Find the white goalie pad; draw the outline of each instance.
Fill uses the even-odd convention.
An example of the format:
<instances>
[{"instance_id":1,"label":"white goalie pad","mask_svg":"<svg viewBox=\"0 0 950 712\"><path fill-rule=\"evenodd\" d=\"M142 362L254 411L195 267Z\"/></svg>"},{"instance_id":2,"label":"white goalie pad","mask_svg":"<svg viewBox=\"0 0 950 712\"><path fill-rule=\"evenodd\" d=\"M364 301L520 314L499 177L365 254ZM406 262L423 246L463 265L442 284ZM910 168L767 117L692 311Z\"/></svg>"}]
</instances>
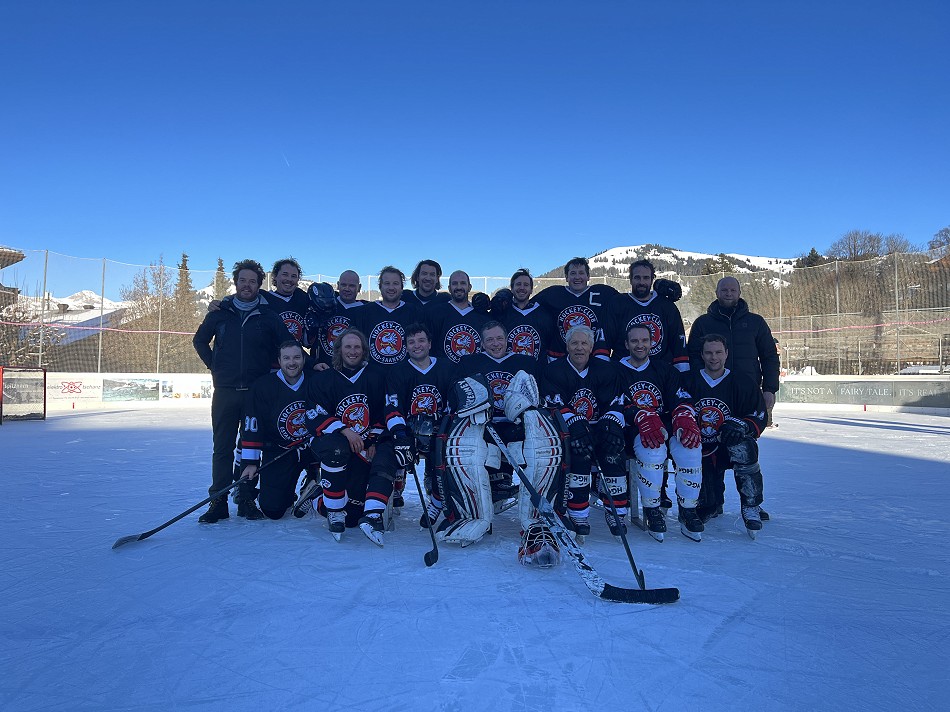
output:
<instances>
[{"instance_id":1,"label":"white goalie pad","mask_svg":"<svg viewBox=\"0 0 950 712\"><path fill-rule=\"evenodd\" d=\"M492 400L487 382L484 376L480 374L475 374L457 382L453 390L451 398L453 410L458 417L465 418L471 418L475 421L482 423L487 422L487 413L492 406Z\"/></svg>"},{"instance_id":2,"label":"white goalie pad","mask_svg":"<svg viewBox=\"0 0 950 712\"><path fill-rule=\"evenodd\" d=\"M560 431L552 419L545 412L534 409L523 411L525 437L522 447L524 462L523 471L540 495L550 501L553 497L553 492L558 483L563 454L563 450ZM526 531L538 515L525 488L521 488L519 496L519 516L522 526Z\"/></svg>"},{"instance_id":3,"label":"white goalie pad","mask_svg":"<svg viewBox=\"0 0 950 712\"><path fill-rule=\"evenodd\" d=\"M475 423L469 418L457 418L451 425L447 434L445 449L445 477L452 479L447 485L445 494L451 501L453 510L459 518L439 534L443 540L467 545L479 540L490 529L494 512L489 477L485 464L488 457L488 444L484 439L484 425Z\"/></svg>"},{"instance_id":4,"label":"white goalie pad","mask_svg":"<svg viewBox=\"0 0 950 712\"><path fill-rule=\"evenodd\" d=\"M537 408L540 402L538 385L534 377L524 371L518 371L510 383L505 393L504 400L504 411L507 418L513 422L517 422L523 412L530 408Z\"/></svg>"}]
</instances>

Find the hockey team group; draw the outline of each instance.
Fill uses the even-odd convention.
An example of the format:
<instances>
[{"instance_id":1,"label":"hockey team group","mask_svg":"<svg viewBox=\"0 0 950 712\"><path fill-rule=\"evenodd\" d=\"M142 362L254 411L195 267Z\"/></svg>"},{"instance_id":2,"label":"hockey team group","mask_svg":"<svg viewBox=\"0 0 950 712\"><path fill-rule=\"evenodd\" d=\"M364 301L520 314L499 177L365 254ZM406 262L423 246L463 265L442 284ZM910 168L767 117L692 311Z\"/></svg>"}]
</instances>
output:
<instances>
[{"instance_id":1,"label":"hockey team group","mask_svg":"<svg viewBox=\"0 0 950 712\"><path fill-rule=\"evenodd\" d=\"M493 517L515 506L522 530L520 561L548 567L559 560L558 542L536 507L543 497L578 542L592 530L592 499L604 513L604 525L615 537L626 533L627 514L659 542L667 529L667 476L672 475L680 532L698 543L707 521L723 512L725 470L733 470L745 526L753 539L767 517L756 440L768 424L778 388L779 356L766 320L750 311L733 276L720 279L708 310L693 323L688 340L676 301L682 293L678 283L657 279L648 259L629 265L630 292L591 282L588 260L575 257L564 266L565 283L533 293L533 277L522 268L493 296L472 292L469 276L461 270L450 274L447 292L441 290L442 268L434 259L420 261L405 291L405 273L390 265L380 270L377 302L357 299L362 286L355 271L343 271L336 286L319 282L300 289L301 266L291 257L273 264L271 291L261 290L266 275L259 262L244 259L233 267L235 294L213 303L194 337L194 347L211 372L214 386L211 410L213 437L211 504L198 521L211 524L229 517L227 492L234 489L238 515L250 520L319 514L336 540L353 527L382 547L393 510L402 507L405 479L424 461L422 528L435 527L441 540L468 546L491 532Z\"/></svg>"}]
</instances>

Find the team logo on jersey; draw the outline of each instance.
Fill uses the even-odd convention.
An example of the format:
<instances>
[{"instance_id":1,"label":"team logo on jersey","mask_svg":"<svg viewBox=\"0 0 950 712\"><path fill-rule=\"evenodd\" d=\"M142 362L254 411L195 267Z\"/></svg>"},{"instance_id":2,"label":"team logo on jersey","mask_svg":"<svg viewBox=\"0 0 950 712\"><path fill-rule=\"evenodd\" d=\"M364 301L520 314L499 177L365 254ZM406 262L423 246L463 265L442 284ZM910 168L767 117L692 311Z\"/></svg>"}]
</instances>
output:
<instances>
[{"instance_id":1,"label":"team logo on jersey","mask_svg":"<svg viewBox=\"0 0 950 712\"><path fill-rule=\"evenodd\" d=\"M407 352L405 330L397 321L384 321L375 326L369 337L369 344L372 357L379 363L388 364L393 364L404 360Z\"/></svg>"},{"instance_id":2,"label":"team logo on jersey","mask_svg":"<svg viewBox=\"0 0 950 712\"><path fill-rule=\"evenodd\" d=\"M333 346L335 342L343 332L351 326L351 320L343 316L333 316L321 327L319 335L321 346L326 354L332 354L333 350Z\"/></svg>"},{"instance_id":3,"label":"team logo on jersey","mask_svg":"<svg viewBox=\"0 0 950 712\"><path fill-rule=\"evenodd\" d=\"M572 411L590 421L594 420L597 407L597 403L596 398L591 390L586 388L582 388L574 393L569 404Z\"/></svg>"},{"instance_id":4,"label":"team logo on jersey","mask_svg":"<svg viewBox=\"0 0 950 712\"><path fill-rule=\"evenodd\" d=\"M580 305L571 305L562 310L558 316L558 322L561 336L566 339L567 332L574 326L585 326L594 329L597 322L597 318L593 310L588 307Z\"/></svg>"},{"instance_id":5,"label":"team logo on jersey","mask_svg":"<svg viewBox=\"0 0 950 712\"><path fill-rule=\"evenodd\" d=\"M649 381L637 381L629 386L627 390L627 398L640 409L645 409L658 412L662 409L663 401L662 394L657 386L653 383Z\"/></svg>"},{"instance_id":6,"label":"team logo on jersey","mask_svg":"<svg viewBox=\"0 0 950 712\"><path fill-rule=\"evenodd\" d=\"M302 316L298 312L288 310L280 313L280 317L288 330L295 339L300 340L302 332L303 326Z\"/></svg>"},{"instance_id":7,"label":"team logo on jersey","mask_svg":"<svg viewBox=\"0 0 950 712\"><path fill-rule=\"evenodd\" d=\"M349 427L357 433L361 434L369 428L370 422L368 398L365 394L354 394L342 399L336 410L336 414L345 427Z\"/></svg>"},{"instance_id":8,"label":"team logo on jersey","mask_svg":"<svg viewBox=\"0 0 950 712\"><path fill-rule=\"evenodd\" d=\"M444 350L449 359L455 363L459 363L462 358L476 352L480 347L480 339L478 333L472 326L465 324L460 324L451 328L447 333L444 340Z\"/></svg>"},{"instance_id":9,"label":"team logo on jersey","mask_svg":"<svg viewBox=\"0 0 950 712\"><path fill-rule=\"evenodd\" d=\"M540 336L537 330L529 325L518 325L509 332L507 341L508 345L508 349L511 353L528 355L538 359L540 355Z\"/></svg>"},{"instance_id":10,"label":"team logo on jersey","mask_svg":"<svg viewBox=\"0 0 950 712\"><path fill-rule=\"evenodd\" d=\"M697 400L695 404L699 415L699 423L703 444L717 443L719 428L731 412L728 406L721 399L708 397Z\"/></svg>"},{"instance_id":11,"label":"team logo on jersey","mask_svg":"<svg viewBox=\"0 0 950 712\"><path fill-rule=\"evenodd\" d=\"M508 388L513 377L513 374L503 371L491 371L485 375L489 385L494 407L499 411L503 411L504 407L504 396Z\"/></svg>"},{"instance_id":12,"label":"team logo on jersey","mask_svg":"<svg viewBox=\"0 0 950 712\"><path fill-rule=\"evenodd\" d=\"M434 386L427 384L420 384L413 389L409 409L409 415L425 414L434 416L438 415L442 408L442 399L438 389Z\"/></svg>"},{"instance_id":13,"label":"team logo on jersey","mask_svg":"<svg viewBox=\"0 0 950 712\"><path fill-rule=\"evenodd\" d=\"M661 320L656 314L648 313L644 313L634 317L628 322L624 333L627 333L631 327L636 326L646 327L650 333L651 344L650 349L650 355L656 356L661 350L663 343L663 328Z\"/></svg>"},{"instance_id":14,"label":"team logo on jersey","mask_svg":"<svg viewBox=\"0 0 950 712\"><path fill-rule=\"evenodd\" d=\"M303 401L295 401L284 408L278 417L278 431L283 439L287 441L293 441L298 440L307 436L307 431L305 426L306 408Z\"/></svg>"}]
</instances>

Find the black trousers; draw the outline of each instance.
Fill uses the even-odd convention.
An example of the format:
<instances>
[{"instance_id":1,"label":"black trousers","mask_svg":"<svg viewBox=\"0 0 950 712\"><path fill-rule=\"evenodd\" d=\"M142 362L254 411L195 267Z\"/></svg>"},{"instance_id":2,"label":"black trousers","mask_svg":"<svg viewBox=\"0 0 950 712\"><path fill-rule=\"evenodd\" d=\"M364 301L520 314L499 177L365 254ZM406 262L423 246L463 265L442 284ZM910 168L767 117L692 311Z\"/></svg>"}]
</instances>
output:
<instances>
[{"instance_id":1,"label":"black trousers","mask_svg":"<svg viewBox=\"0 0 950 712\"><path fill-rule=\"evenodd\" d=\"M235 451L237 440L245 410L245 401L248 391L222 387L214 387L211 408L213 439L212 468L212 483L208 494L212 494L227 487L235 481L234 471Z\"/></svg>"}]
</instances>

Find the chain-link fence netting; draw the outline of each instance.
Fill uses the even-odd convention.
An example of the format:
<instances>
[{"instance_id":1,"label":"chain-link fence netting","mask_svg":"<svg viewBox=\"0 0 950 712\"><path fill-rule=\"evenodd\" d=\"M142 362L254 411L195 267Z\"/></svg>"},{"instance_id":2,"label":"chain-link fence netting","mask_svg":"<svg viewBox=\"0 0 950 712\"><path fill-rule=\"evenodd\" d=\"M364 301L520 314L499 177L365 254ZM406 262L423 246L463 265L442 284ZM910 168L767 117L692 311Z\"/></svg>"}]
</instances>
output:
<instances>
[{"instance_id":1,"label":"chain-link fence netting","mask_svg":"<svg viewBox=\"0 0 950 712\"><path fill-rule=\"evenodd\" d=\"M231 292L230 269L195 270L167 264L131 265L104 259L75 258L51 252L0 248L0 365L39 366L63 372L199 373L205 370L192 348L192 337L211 301ZM860 262L839 261L808 268L752 271L734 274L751 309L767 319L774 333L784 369L789 373L860 375L950 371L950 257L937 258L928 252L888 256ZM716 283L725 273L670 276L682 283L683 295L678 304L687 329L713 302ZM508 285L508 277L472 276L473 288L490 294ZM599 276L596 259L591 282L609 284L622 292L630 290L626 278ZM363 275L361 299L378 299L377 275ZM305 274L301 287L318 280L336 284L337 275ZM565 281L558 277L535 279L535 291Z\"/></svg>"}]
</instances>

